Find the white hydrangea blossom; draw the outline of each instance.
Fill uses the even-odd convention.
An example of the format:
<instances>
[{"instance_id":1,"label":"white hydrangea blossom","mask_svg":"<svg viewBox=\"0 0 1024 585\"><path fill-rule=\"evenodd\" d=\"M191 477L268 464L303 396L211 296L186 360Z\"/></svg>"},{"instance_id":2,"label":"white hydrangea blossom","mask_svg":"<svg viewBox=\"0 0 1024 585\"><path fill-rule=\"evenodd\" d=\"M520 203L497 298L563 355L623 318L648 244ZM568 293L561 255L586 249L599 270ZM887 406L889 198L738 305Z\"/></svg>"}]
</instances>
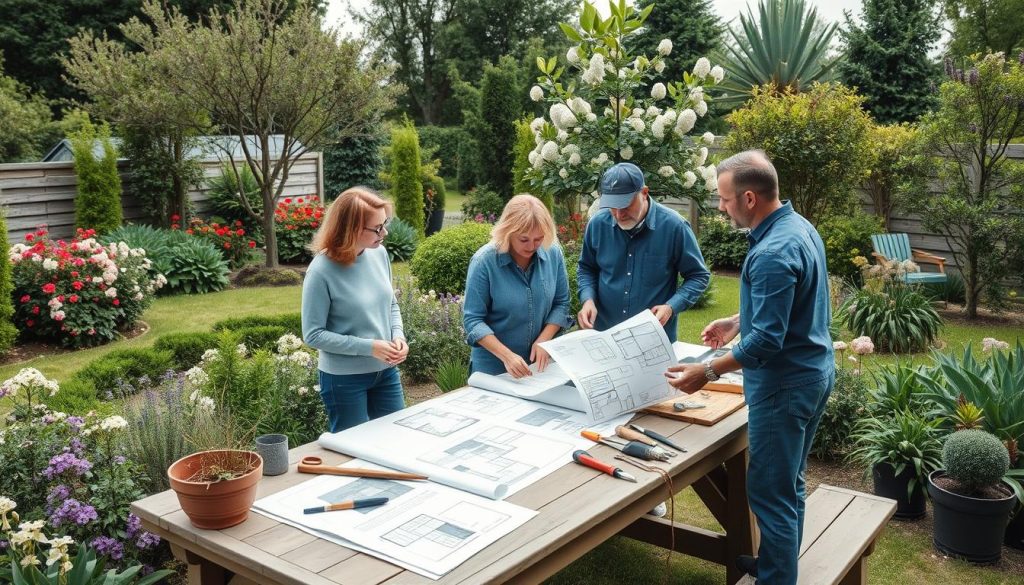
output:
<instances>
[{"instance_id":1,"label":"white hydrangea blossom","mask_svg":"<svg viewBox=\"0 0 1024 585\"><path fill-rule=\"evenodd\" d=\"M691 171L686 171L683 175L683 183L684 187L688 189L694 186L697 180L697 177L695 173Z\"/></svg>"},{"instance_id":2,"label":"white hydrangea blossom","mask_svg":"<svg viewBox=\"0 0 1024 585\"><path fill-rule=\"evenodd\" d=\"M655 63L654 68L657 73L663 73L664 70L666 66L664 62L659 60L659 61Z\"/></svg>"},{"instance_id":3,"label":"white hydrangea blossom","mask_svg":"<svg viewBox=\"0 0 1024 585\"><path fill-rule=\"evenodd\" d=\"M532 101L537 102L541 101L544 97L544 93L542 88L538 85L534 85L531 89L529 94Z\"/></svg>"},{"instance_id":4,"label":"white hydrangea blossom","mask_svg":"<svg viewBox=\"0 0 1024 585\"><path fill-rule=\"evenodd\" d=\"M708 108L706 101L701 100L695 104L694 108L697 114L702 117L707 114Z\"/></svg>"},{"instance_id":5,"label":"white hydrangea blossom","mask_svg":"<svg viewBox=\"0 0 1024 585\"><path fill-rule=\"evenodd\" d=\"M570 128L575 125L578 121L574 112L565 103L556 103L550 108L549 113L552 123L558 128L563 130Z\"/></svg>"},{"instance_id":6,"label":"white hydrangea blossom","mask_svg":"<svg viewBox=\"0 0 1024 585\"><path fill-rule=\"evenodd\" d=\"M632 147L627 145L620 149L620 155L623 160L631 160L634 154Z\"/></svg>"},{"instance_id":7,"label":"white hydrangea blossom","mask_svg":"<svg viewBox=\"0 0 1024 585\"><path fill-rule=\"evenodd\" d=\"M579 46L573 46L568 49L566 55L566 60L571 64L576 64L580 62L579 50Z\"/></svg>"},{"instance_id":8,"label":"white hydrangea blossom","mask_svg":"<svg viewBox=\"0 0 1024 585\"><path fill-rule=\"evenodd\" d=\"M676 174L675 170L672 166L666 165L658 168L658 174L662 176L667 178L672 176Z\"/></svg>"},{"instance_id":9,"label":"white hydrangea blossom","mask_svg":"<svg viewBox=\"0 0 1024 585\"><path fill-rule=\"evenodd\" d=\"M646 126L643 120L639 118L630 118L630 125L633 129L635 131L639 133L645 131Z\"/></svg>"},{"instance_id":10,"label":"white hydrangea blossom","mask_svg":"<svg viewBox=\"0 0 1024 585\"><path fill-rule=\"evenodd\" d=\"M545 143L542 149L541 154L544 160L550 161L554 161L558 160L559 154L559 149L557 143L550 141Z\"/></svg>"},{"instance_id":11,"label":"white hydrangea blossom","mask_svg":"<svg viewBox=\"0 0 1024 585\"><path fill-rule=\"evenodd\" d=\"M697 114L691 109L688 108L680 113L676 122L674 129L674 131L677 135L682 136L686 135L693 127L697 118Z\"/></svg>"},{"instance_id":12,"label":"white hydrangea blossom","mask_svg":"<svg viewBox=\"0 0 1024 585\"><path fill-rule=\"evenodd\" d=\"M666 38L661 40L657 48L658 53L664 56L668 56L671 52L673 47L672 41Z\"/></svg>"},{"instance_id":13,"label":"white hydrangea blossom","mask_svg":"<svg viewBox=\"0 0 1024 585\"><path fill-rule=\"evenodd\" d=\"M530 124L530 128L535 134L539 133L545 124L545 120L541 117L536 117Z\"/></svg>"},{"instance_id":14,"label":"white hydrangea blossom","mask_svg":"<svg viewBox=\"0 0 1024 585\"><path fill-rule=\"evenodd\" d=\"M569 175L568 170L565 168L561 168L558 173L561 178L564 179L568 179Z\"/></svg>"},{"instance_id":15,"label":"white hydrangea blossom","mask_svg":"<svg viewBox=\"0 0 1024 585\"><path fill-rule=\"evenodd\" d=\"M571 166L579 165L581 161L581 157L579 153L573 152L569 157L568 161Z\"/></svg>"},{"instance_id":16,"label":"white hydrangea blossom","mask_svg":"<svg viewBox=\"0 0 1024 585\"><path fill-rule=\"evenodd\" d=\"M708 156L708 150L706 147L702 147L697 149L692 157L693 164L698 167L704 166Z\"/></svg>"},{"instance_id":17,"label":"white hydrangea blossom","mask_svg":"<svg viewBox=\"0 0 1024 585\"><path fill-rule=\"evenodd\" d=\"M603 81L605 73L605 64L603 55L599 53L595 53L591 58L589 66L587 70L582 76L583 81L592 85L598 85Z\"/></svg>"},{"instance_id":18,"label":"white hydrangea blossom","mask_svg":"<svg viewBox=\"0 0 1024 585\"><path fill-rule=\"evenodd\" d=\"M702 141L709 145L713 144L715 139L715 135L709 131L702 134Z\"/></svg>"},{"instance_id":19,"label":"white hydrangea blossom","mask_svg":"<svg viewBox=\"0 0 1024 585\"><path fill-rule=\"evenodd\" d=\"M699 78L704 78L710 73L711 69L711 65L709 60L705 57L700 57L697 61L693 69L693 74Z\"/></svg>"},{"instance_id":20,"label":"white hydrangea blossom","mask_svg":"<svg viewBox=\"0 0 1024 585\"><path fill-rule=\"evenodd\" d=\"M666 95L666 88L664 84L659 82L652 87L651 91L651 95L653 99L659 100L664 99Z\"/></svg>"},{"instance_id":21,"label":"white hydrangea blossom","mask_svg":"<svg viewBox=\"0 0 1024 585\"><path fill-rule=\"evenodd\" d=\"M721 82L724 78L725 74L724 70L721 66L717 65L710 70L710 75L716 84Z\"/></svg>"}]
</instances>

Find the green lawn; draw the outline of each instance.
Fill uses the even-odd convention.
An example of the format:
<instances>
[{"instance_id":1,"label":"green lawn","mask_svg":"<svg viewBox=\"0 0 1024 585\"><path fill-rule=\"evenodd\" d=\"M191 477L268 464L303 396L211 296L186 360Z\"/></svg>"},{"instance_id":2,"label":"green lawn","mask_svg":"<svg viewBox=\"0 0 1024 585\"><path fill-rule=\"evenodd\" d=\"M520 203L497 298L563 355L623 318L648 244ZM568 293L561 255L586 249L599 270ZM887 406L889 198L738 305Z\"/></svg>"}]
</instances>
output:
<instances>
[{"instance_id":1,"label":"green lawn","mask_svg":"<svg viewBox=\"0 0 1024 585\"><path fill-rule=\"evenodd\" d=\"M448 212L461 212L462 206L467 198L465 194L455 190L446 190L445 209Z\"/></svg>"}]
</instances>

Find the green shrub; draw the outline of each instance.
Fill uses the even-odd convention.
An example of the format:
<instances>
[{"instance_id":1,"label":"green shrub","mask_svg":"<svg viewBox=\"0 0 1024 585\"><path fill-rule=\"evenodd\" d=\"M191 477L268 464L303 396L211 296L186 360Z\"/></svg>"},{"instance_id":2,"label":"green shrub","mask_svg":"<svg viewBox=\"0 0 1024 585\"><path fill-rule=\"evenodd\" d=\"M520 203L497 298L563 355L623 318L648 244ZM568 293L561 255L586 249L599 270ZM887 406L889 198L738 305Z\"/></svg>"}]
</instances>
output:
<instances>
[{"instance_id":1,"label":"green shrub","mask_svg":"<svg viewBox=\"0 0 1024 585\"><path fill-rule=\"evenodd\" d=\"M175 292L190 293L206 293L220 290L228 285L229 266L227 262L220 253L210 242L184 234L184 237L175 243L173 254L167 262L168 272L164 274L168 282L166 287Z\"/></svg>"},{"instance_id":2,"label":"green shrub","mask_svg":"<svg viewBox=\"0 0 1024 585\"><path fill-rule=\"evenodd\" d=\"M388 228L388 232L383 242L384 246L388 252L391 262L403 262L411 260L415 252L420 239L418 234L413 227L399 218L394 218Z\"/></svg>"},{"instance_id":3,"label":"green shrub","mask_svg":"<svg viewBox=\"0 0 1024 585\"><path fill-rule=\"evenodd\" d=\"M855 277L859 274L859 268L852 260L859 256L871 258L872 246L870 235L884 233L882 218L856 211L851 214L841 214L829 215L817 225L817 229L824 242L829 273L846 278Z\"/></svg>"},{"instance_id":4,"label":"green shrub","mask_svg":"<svg viewBox=\"0 0 1024 585\"><path fill-rule=\"evenodd\" d=\"M869 391L868 409L876 416L885 417L897 412L904 412L925 413L927 403L924 394L925 389L921 382L921 376L924 375L923 366L914 366L911 362L902 360L893 365L885 365L875 374L873 387Z\"/></svg>"},{"instance_id":5,"label":"green shrub","mask_svg":"<svg viewBox=\"0 0 1024 585\"><path fill-rule=\"evenodd\" d=\"M433 151L433 156L440 161L439 174L446 178L456 178L458 170L458 162L460 145L466 138L465 132L460 126L446 127L432 125L418 127L421 148L426 151Z\"/></svg>"},{"instance_id":6,"label":"green shrub","mask_svg":"<svg viewBox=\"0 0 1024 585\"><path fill-rule=\"evenodd\" d=\"M516 141L516 122L523 113L521 109L522 90L519 86L517 61L511 56L502 56L497 65L485 64L481 82L480 119L482 123L481 133L479 137L479 148L482 174L480 178L483 183L495 191L506 201L513 195L512 159L514 146Z\"/></svg>"},{"instance_id":7,"label":"green shrub","mask_svg":"<svg viewBox=\"0 0 1024 585\"><path fill-rule=\"evenodd\" d=\"M419 288L423 291L433 290L439 293L463 294L466 282L466 273L472 256L479 248L490 240L491 226L486 224L465 223L441 231L425 239L419 246L412 260L411 267L412 274L416 277Z\"/></svg>"},{"instance_id":8,"label":"green shrub","mask_svg":"<svg viewBox=\"0 0 1024 585\"><path fill-rule=\"evenodd\" d=\"M76 415L82 415L92 410L96 410L100 403L97 394L96 387L91 380L76 376L72 376L60 383L60 389L58 393L45 399L47 405L53 410Z\"/></svg>"},{"instance_id":9,"label":"green shrub","mask_svg":"<svg viewBox=\"0 0 1024 585\"><path fill-rule=\"evenodd\" d=\"M261 350L272 350L276 348L277 340L289 331L284 327L279 325L262 325L257 326L242 327L231 331L237 336L250 352L255 352Z\"/></svg>"},{"instance_id":10,"label":"green shrub","mask_svg":"<svg viewBox=\"0 0 1024 585\"><path fill-rule=\"evenodd\" d=\"M578 263L582 248L582 242L579 240L573 240L562 243L563 254L566 266L569 285L570 301L570 315L575 319L582 307L579 299L578 290Z\"/></svg>"},{"instance_id":11,"label":"green shrub","mask_svg":"<svg viewBox=\"0 0 1024 585\"><path fill-rule=\"evenodd\" d=\"M14 344L18 331L13 322L14 308L12 296L13 288L12 266L9 255L8 232L6 222L6 213L0 210L0 355L5 354Z\"/></svg>"},{"instance_id":12,"label":"green shrub","mask_svg":"<svg viewBox=\"0 0 1024 585\"><path fill-rule=\"evenodd\" d=\"M468 191L466 199L462 206L462 210L465 220L470 221L495 223L500 216L507 202L499 194L486 188L482 187Z\"/></svg>"},{"instance_id":13,"label":"green shrub","mask_svg":"<svg viewBox=\"0 0 1024 585\"><path fill-rule=\"evenodd\" d=\"M104 234L120 226L123 220L121 201L122 186L117 166L117 152L111 141L110 127L105 122L98 127L85 119L80 130L70 135L77 181L77 190L75 200L75 224L78 228L95 230L97 234ZM93 149L95 140L99 140L103 150L103 158L97 159L94 154Z\"/></svg>"},{"instance_id":14,"label":"green shrub","mask_svg":"<svg viewBox=\"0 0 1024 585\"><path fill-rule=\"evenodd\" d=\"M408 223L420 234L424 234L423 186L421 181L420 150L416 129L410 122L396 127L392 131L390 152L391 166L389 175L390 181L390 191L395 203L395 214Z\"/></svg>"},{"instance_id":15,"label":"green shrub","mask_svg":"<svg viewBox=\"0 0 1024 585\"><path fill-rule=\"evenodd\" d=\"M424 208L425 214L438 210L444 210L446 203L446 186L443 178L425 172L421 177L421 181L423 186L424 200Z\"/></svg>"},{"instance_id":16,"label":"green shrub","mask_svg":"<svg viewBox=\"0 0 1024 585\"><path fill-rule=\"evenodd\" d=\"M764 150L778 171L779 183L796 210L815 225L829 212L840 213L850 211L856 203L854 191L866 177L871 160L869 129L871 125L870 117L862 108L863 98L850 89L838 84L816 84L799 92L788 91L778 92L769 87L755 88L752 99L728 117L734 129L727 135L725 147L730 153L755 148Z\"/></svg>"},{"instance_id":17,"label":"green shrub","mask_svg":"<svg viewBox=\"0 0 1024 585\"><path fill-rule=\"evenodd\" d=\"M303 278L298 272L289 268L270 268L260 265L252 265L241 269L234 275L234 284L243 287L282 286L292 286L301 285Z\"/></svg>"},{"instance_id":18,"label":"green shrub","mask_svg":"<svg viewBox=\"0 0 1024 585\"><path fill-rule=\"evenodd\" d=\"M185 412L194 405L189 404L179 377L175 376L147 389L139 399L125 402L123 414L129 424L122 436L126 455L141 466L144 473L139 479L146 493L156 493L170 488L166 471L176 460L192 452L186 438L195 432L190 426L190 421Z\"/></svg>"},{"instance_id":19,"label":"green shrub","mask_svg":"<svg viewBox=\"0 0 1024 585\"><path fill-rule=\"evenodd\" d=\"M866 413L867 381L865 377L845 369L837 369L835 385L830 396L813 440L811 453L821 458L842 457L848 453L853 443L852 435L856 424Z\"/></svg>"},{"instance_id":20,"label":"green shrub","mask_svg":"<svg viewBox=\"0 0 1024 585\"><path fill-rule=\"evenodd\" d=\"M1009 468L1009 457L1005 446L994 435L978 429L966 429L955 432L948 437L942 451L942 463L947 475L969 491L997 484Z\"/></svg>"},{"instance_id":21,"label":"green shrub","mask_svg":"<svg viewBox=\"0 0 1024 585\"><path fill-rule=\"evenodd\" d=\"M435 372L435 382L443 394L466 386L468 382L469 372L469 367L468 362L455 359L443 361L438 367Z\"/></svg>"},{"instance_id":22,"label":"green shrub","mask_svg":"<svg viewBox=\"0 0 1024 585\"><path fill-rule=\"evenodd\" d=\"M229 318L215 323L212 328L213 332L232 331L236 331L244 328L264 326L278 326L284 328L286 333L290 333L297 336L301 336L301 314L296 312L278 315L255 315L244 317Z\"/></svg>"},{"instance_id":23,"label":"green shrub","mask_svg":"<svg viewBox=\"0 0 1024 585\"><path fill-rule=\"evenodd\" d=\"M698 240L701 252L708 266L715 268L739 269L742 265L748 252L749 246L746 233L733 227L727 217L717 211L701 215L699 222L700 230Z\"/></svg>"},{"instance_id":24,"label":"green shrub","mask_svg":"<svg viewBox=\"0 0 1024 585\"><path fill-rule=\"evenodd\" d=\"M869 283L856 291L842 304L837 318L856 336L868 336L880 350L896 353L910 353L924 351L937 339L943 322L930 300L915 287L894 279L881 284Z\"/></svg>"},{"instance_id":25,"label":"green shrub","mask_svg":"<svg viewBox=\"0 0 1024 585\"><path fill-rule=\"evenodd\" d=\"M386 136L374 133L369 135L346 138L339 143L329 145L323 149L324 199L332 202L340 193L353 186L361 185L380 190L382 186L378 177L383 165L380 149L384 144Z\"/></svg>"},{"instance_id":26,"label":"green shrub","mask_svg":"<svg viewBox=\"0 0 1024 585\"><path fill-rule=\"evenodd\" d=\"M158 351L169 351L172 356L174 368L183 371L197 365L205 352L218 346L217 336L213 333L207 332L178 332L159 337L152 347Z\"/></svg>"},{"instance_id":27,"label":"green shrub","mask_svg":"<svg viewBox=\"0 0 1024 585\"><path fill-rule=\"evenodd\" d=\"M229 224L239 219L244 224L246 231L254 237L262 238L262 222L252 217L246 210L240 200L239 196L238 179L229 164L223 166L219 174L207 180L208 189L207 194L211 213L225 219ZM248 203L256 213L262 215L263 203L259 186L253 173L247 164L242 164L238 172Z\"/></svg>"},{"instance_id":28,"label":"green shrub","mask_svg":"<svg viewBox=\"0 0 1024 585\"><path fill-rule=\"evenodd\" d=\"M403 378L416 384L434 381L436 368L448 360L469 364L470 350L465 341L465 335L462 323L462 309L459 298L449 293L441 293L434 296L424 295L417 289L412 279L403 278L398 281L395 292L403 318L404 332L410 348L408 358L399 366Z\"/></svg>"},{"instance_id":29,"label":"green shrub","mask_svg":"<svg viewBox=\"0 0 1024 585\"><path fill-rule=\"evenodd\" d=\"M481 164L478 146L478 142L472 134L464 131L464 139L458 143L458 164L456 178L456 183L459 190L465 192L477 186L480 179L481 171L480 166Z\"/></svg>"},{"instance_id":30,"label":"green shrub","mask_svg":"<svg viewBox=\"0 0 1024 585\"><path fill-rule=\"evenodd\" d=\"M939 421L919 413L904 411L895 411L887 416L862 418L856 424L852 437L855 448L849 455L849 459L856 461L866 468L865 473L870 475L872 467L878 464L887 464L892 466L896 475L902 474L907 467L914 469L914 475L908 486L908 500L919 485L923 485L928 475L941 466L942 442L940 438Z\"/></svg>"},{"instance_id":31,"label":"green shrub","mask_svg":"<svg viewBox=\"0 0 1024 585\"><path fill-rule=\"evenodd\" d=\"M77 373L74 377L89 381L94 387L99 398L109 400L137 393L140 378L147 377L151 380L155 380L175 366L173 352L147 348L131 349L115 350L89 363Z\"/></svg>"}]
</instances>

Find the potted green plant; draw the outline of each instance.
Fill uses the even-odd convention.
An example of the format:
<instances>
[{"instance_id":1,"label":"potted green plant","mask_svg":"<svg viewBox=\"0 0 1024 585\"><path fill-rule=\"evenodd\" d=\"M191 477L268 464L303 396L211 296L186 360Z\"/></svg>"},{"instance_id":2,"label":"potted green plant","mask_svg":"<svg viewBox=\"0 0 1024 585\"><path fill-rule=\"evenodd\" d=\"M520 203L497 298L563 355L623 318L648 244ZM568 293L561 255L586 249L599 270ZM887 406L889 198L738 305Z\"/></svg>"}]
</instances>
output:
<instances>
[{"instance_id":1,"label":"potted green plant","mask_svg":"<svg viewBox=\"0 0 1024 585\"><path fill-rule=\"evenodd\" d=\"M896 518L915 519L925 516L926 508L925 485L929 474L940 467L942 448L939 431L940 421L909 411L898 411L887 417L869 417L861 419L856 425L853 435L855 449L850 453L849 458L863 465L872 476L875 494L897 500Z\"/></svg>"},{"instance_id":2,"label":"potted green plant","mask_svg":"<svg viewBox=\"0 0 1024 585\"><path fill-rule=\"evenodd\" d=\"M1002 480L1009 467L1009 458L1006 448L994 435L978 429L964 429L949 435L943 448L942 461L944 469L933 471L929 476L928 490L933 502L934 514L934 544L940 552L976 563L992 563L999 560L1005 531L1010 513L1016 498L1009 484Z\"/></svg>"},{"instance_id":3,"label":"potted green plant","mask_svg":"<svg viewBox=\"0 0 1024 585\"><path fill-rule=\"evenodd\" d=\"M426 219L425 234L428 237L442 228L444 219L446 199L446 190L444 181L440 176L426 174L422 177L424 204L424 214Z\"/></svg>"}]
</instances>

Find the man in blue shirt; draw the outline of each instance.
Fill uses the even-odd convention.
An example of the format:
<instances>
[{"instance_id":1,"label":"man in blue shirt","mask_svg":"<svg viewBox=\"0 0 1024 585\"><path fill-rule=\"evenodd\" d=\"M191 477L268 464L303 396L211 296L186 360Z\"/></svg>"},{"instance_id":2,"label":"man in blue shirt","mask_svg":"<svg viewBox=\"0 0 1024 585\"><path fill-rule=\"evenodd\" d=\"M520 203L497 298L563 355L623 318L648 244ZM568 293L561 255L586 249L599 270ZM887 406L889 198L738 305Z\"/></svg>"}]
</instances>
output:
<instances>
[{"instance_id":1,"label":"man in blue shirt","mask_svg":"<svg viewBox=\"0 0 1024 585\"><path fill-rule=\"evenodd\" d=\"M618 163L605 171L600 182L600 212L590 219L585 231L583 245L578 265L578 289L582 307L578 315L580 327L604 330L624 321L649 308L664 326L669 339L675 342L678 314L694 305L707 288L710 277L691 227L678 213L651 200L641 169L631 163ZM685 279L681 287L678 283L679 274Z\"/></svg>"},{"instance_id":2,"label":"man in blue shirt","mask_svg":"<svg viewBox=\"0 0 1024 585\"><path fill-rule=\"evenodd\" d=\"M835 381L835 365L829 328L831 310L825 252L821 238L810 223L794 211L790 203L779 201L777 172L763 151L744 151L717 165L720 210L727 213L737 227L749 228L750 249L741 271L740 314L710 323L702 333L705 343L717 349L740 334L742 339L726 354L706 364L688 364L670 367L666 375L673 387L691 394L726 372L743 368L745 397L748 407L749 462L747 484L749 502L762 534L758 557L737 558L738 566L764 584L781 585L796 584L798 557L803 528L806 462L814 435Z\"/></svg>"}]
</instances>

